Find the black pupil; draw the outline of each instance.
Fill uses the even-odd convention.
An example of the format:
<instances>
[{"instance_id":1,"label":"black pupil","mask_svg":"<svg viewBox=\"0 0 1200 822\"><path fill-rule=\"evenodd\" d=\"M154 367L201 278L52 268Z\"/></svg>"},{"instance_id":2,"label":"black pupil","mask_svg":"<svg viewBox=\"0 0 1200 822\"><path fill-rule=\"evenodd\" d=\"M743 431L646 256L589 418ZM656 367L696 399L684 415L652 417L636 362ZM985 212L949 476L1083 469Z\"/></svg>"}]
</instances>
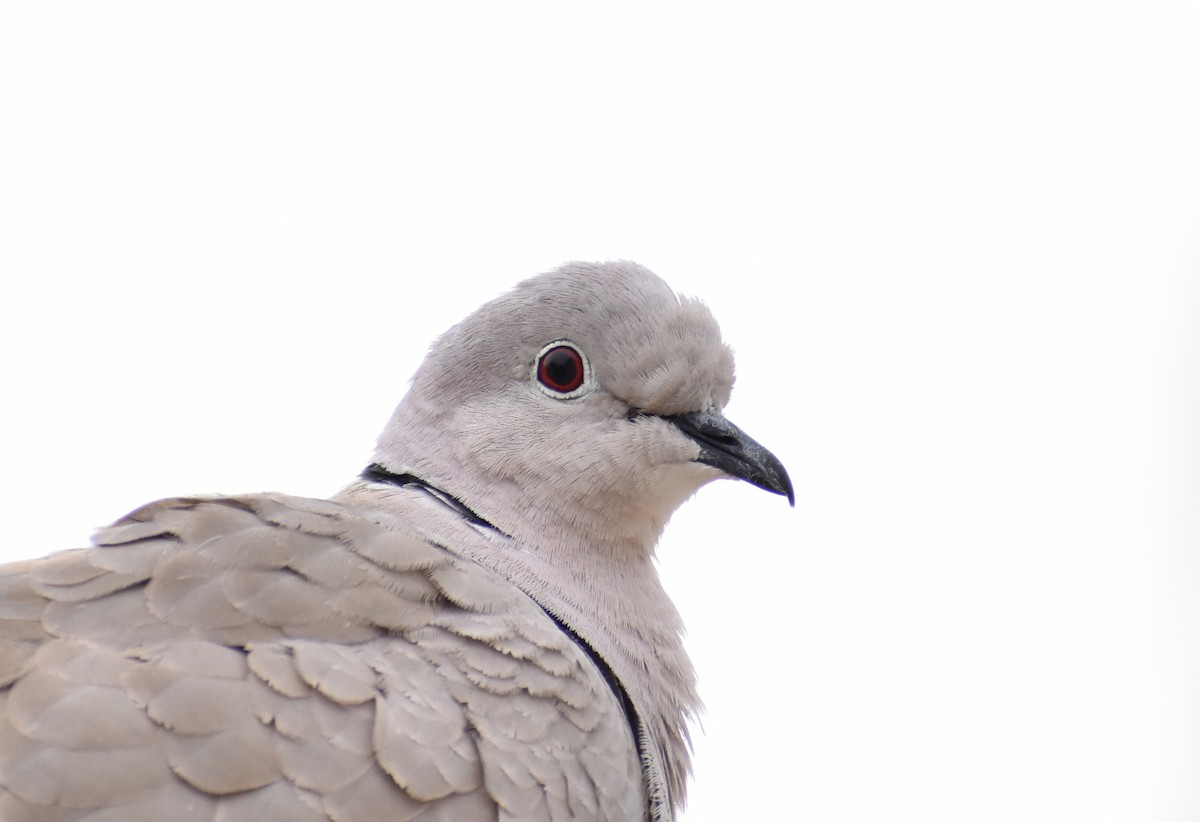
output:
<instances>
[{"instance_id":1,"label":"black pupil","mask_svg":"<svg viewBox=\"0 0 1200 822\"><path fill-rule=\"evenodd\" d=\"M559 348L547 353L544 363L546 377L553 386L565 388L573 386L579 375L579 366L574 355L569 349Z\"/></svg>"}]
</instances>

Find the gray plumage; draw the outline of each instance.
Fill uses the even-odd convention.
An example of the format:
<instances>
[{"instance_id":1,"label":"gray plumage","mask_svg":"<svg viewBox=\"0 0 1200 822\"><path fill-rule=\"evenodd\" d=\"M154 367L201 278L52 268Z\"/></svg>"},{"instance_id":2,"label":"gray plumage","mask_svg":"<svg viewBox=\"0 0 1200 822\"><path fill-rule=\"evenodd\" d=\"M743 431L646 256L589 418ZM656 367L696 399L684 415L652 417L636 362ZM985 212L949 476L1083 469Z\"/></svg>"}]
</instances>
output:
<instances>
[{"instance_id":1,"label":"gray plumage","mask_svg":"<svg viewBox=\"0 0 1200 822\"><path fill-rule=\"evenodd\" d=\"M604 820L671 819L683 802L690 765L687 723L699 707L692 667L682 647L680 618L660 585L651 554L669 516L695 489L717 477L735 476L791 498L790 482L778 461L720 415L733 383L733 361L708 310L637 265L570 265L524 282L451 329L435 343L380 439L372 468L329 501L272 494L163 500L138 509L97 534L94 547L0 567L0 818L9 822L149 820Z\"/></svg>"}]
</instances>

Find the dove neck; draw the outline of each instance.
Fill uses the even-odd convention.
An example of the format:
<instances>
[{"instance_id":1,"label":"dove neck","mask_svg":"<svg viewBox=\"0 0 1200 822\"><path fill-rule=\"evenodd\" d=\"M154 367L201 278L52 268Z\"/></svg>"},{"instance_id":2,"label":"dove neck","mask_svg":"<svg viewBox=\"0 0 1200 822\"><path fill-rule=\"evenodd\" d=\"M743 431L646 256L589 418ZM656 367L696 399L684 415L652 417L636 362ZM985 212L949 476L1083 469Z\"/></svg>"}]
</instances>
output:
<instances>
[{"instance_id":1,"label":"dove neck","mask_svg":"<svg viewBox=\"0 0 1200 822\"><path fill-rule=\"evenodd\" d=\"M370 483L383 483L439 500L437 533L458 522L454 532L470 538L447 540L447 547L493 570L525 592L604 663L599 666L629 705L628 710L643 723L661 760L671 795L681 797L690 759L686 723L698 708L694 672L682 644L682 620L662 588L653 560L653 546L665 521L646 523L646 511L624 511L618 506L572 509L575 519L550 506L523 504L519 497L498 500L483 489L446 482L424 466L407 464L393 471L377 464L364 471L360 488L380 502ZM640 516L643 530L621 532L613 526ZM406 494L388 505L407 506L415 497ZM504 516L501 511L516 511L516 515Z\"/></svg>"},{"instance_id":2,"label":"dove neck","mask_svg":"<svg viewBox=\"0 0 1200 822\"><path fill-rule=\"evenodd\" d=\"M699 707L694 671L682 643L683 626L680 615L663 589L653 559L653 545L658 533L645 542L630 534L624 540L598 545L594 533L599 519L586 526L591 535L569 533L571 523L565 523L552 540L545 537L558 522L547 519L529 536L509 522L498 523L503 528L513 527L512 550L485 550L471 555L477 561L514 583L533 599L590 653L626 708L640 753L647 764L648 789L682 799L690 766L690 741L686 724ZM614 510L609 516L618 520L623 513Z\"/></svg>"}]
</instances>

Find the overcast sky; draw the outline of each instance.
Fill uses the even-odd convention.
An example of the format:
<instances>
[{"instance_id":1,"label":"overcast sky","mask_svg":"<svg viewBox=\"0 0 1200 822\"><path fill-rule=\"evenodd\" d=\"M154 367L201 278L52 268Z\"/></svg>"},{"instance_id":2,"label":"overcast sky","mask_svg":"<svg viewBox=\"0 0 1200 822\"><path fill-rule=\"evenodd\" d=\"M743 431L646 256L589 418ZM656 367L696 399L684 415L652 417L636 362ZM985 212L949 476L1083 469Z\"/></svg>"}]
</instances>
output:
<instances>
[{"instance_id":1,"label":"overcast sky","mask_svg":"<svg viewBox=\"0 0 1200 822\"><path fill-rule=\"evenodd\" d=\"M1041 3L581 4L9 3L0 8L0 322L3 560L84 545L92 528L163 495L270 490L325 496L355 476L433 336L516 281L570 259L635 259L710 305L738 355L739 380L728 415L785 461L797 488L797 506L731 481L708 486L676 516L658 550L666 585L684 615L707 709L686 820L1194 822L1200 815L1200 18L1195 3Z\"/></svg>"}]
</instances>

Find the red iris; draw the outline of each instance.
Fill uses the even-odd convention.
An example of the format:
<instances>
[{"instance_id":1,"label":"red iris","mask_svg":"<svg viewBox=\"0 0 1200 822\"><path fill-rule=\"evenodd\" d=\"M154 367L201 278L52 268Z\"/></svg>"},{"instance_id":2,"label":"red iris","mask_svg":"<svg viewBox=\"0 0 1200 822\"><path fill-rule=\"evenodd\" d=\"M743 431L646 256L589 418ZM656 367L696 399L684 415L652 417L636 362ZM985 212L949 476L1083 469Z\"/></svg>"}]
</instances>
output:
<instances>
[{"instance_id":1,"label":"red iris","mask_svg":"<svg viewBox=\"0 0 1200 822\"><path fill-rule=\"evenodd\" d=\"M539 360L537 370L538 380L549 389L561 393L569 393L581 387L585 377L585 370L582 356L579 351L570 346L562 345L546 351Z\"/></svg>"}]
</instances>

